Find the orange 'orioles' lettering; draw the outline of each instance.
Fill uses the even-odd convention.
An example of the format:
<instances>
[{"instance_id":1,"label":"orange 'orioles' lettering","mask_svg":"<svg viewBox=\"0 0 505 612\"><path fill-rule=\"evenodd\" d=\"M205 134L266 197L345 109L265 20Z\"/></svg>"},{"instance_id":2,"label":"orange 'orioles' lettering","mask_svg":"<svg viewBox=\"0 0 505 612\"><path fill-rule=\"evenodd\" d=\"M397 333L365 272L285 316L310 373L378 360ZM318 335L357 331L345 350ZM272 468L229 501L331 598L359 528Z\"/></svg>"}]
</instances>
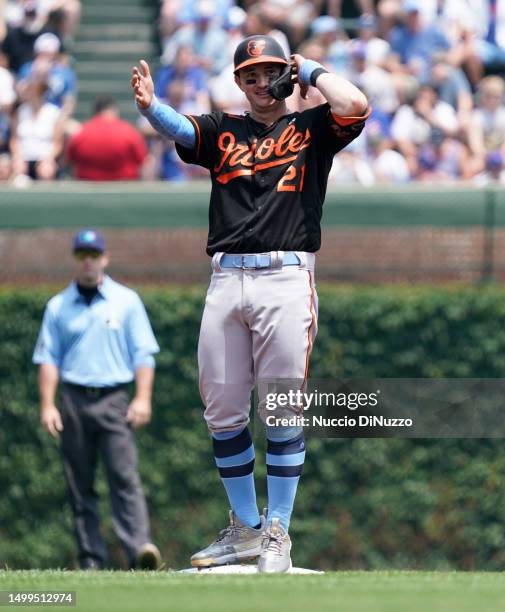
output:
<instances>
[{"instance_id":1,"label":"orange 'orioles' lettering","mask_svg":"<svg viewBox=\"0 0 505 612\"><path fill-rule=\"evenodd\" d=\"M217 145L223 156L214 168L214 172L220 175L215 179L222 184L226 184L235 178L242 176L250 176L261 170L293 162L297 157L298 153L309 146L311 141L310 129L306 129L305 134L297 131L295 125L289 125L281 134L276 142L271 136L267 138L256 148L256 141L250 146L237 142L234 134L230 132L223 132L219 137ZM296 191L291 185L278 190L282 191ZM294 175L288 177L286 172L281 182L293 179ZM229 172L219 173L226 167L230 168ZM259 160L265 163L258 164L254 161ZM303 174L300 187L303 188ZM231 170L239 165L240 169ZM292 152L296 155L288 155Z\"/></svg>"},{"instance_id":2,"label":"orange 'orioles' lettering","mask_svg":"<svg viewBox=\"0 0 505 612\"><path fill-rule=\"evenodd\" d=\"M256 154L257 159L264 160L270 157L274 148L275 144L275 140L270 137L264 140L258 148Z\"/></svg>"}]
</instances>

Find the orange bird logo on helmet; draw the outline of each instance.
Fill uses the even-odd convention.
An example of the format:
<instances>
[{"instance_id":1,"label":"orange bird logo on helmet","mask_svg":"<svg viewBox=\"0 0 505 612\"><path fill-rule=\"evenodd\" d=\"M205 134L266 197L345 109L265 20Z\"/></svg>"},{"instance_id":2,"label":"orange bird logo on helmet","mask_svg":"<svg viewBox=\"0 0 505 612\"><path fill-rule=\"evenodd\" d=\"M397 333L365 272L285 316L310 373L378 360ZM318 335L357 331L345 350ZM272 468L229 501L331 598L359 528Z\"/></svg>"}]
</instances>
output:
<instances>
[{"instance_id":1,"label":"orange bird logo on helmet","mask_svg":"<svg viewBox=\"0 0 505 612\"><path fill-rule=\"evenodd\" d=\"M262 54L266 44L265 40L250 40L247 46L247 54L253 57L257 57Z\"/></svg>"}]
</instances>

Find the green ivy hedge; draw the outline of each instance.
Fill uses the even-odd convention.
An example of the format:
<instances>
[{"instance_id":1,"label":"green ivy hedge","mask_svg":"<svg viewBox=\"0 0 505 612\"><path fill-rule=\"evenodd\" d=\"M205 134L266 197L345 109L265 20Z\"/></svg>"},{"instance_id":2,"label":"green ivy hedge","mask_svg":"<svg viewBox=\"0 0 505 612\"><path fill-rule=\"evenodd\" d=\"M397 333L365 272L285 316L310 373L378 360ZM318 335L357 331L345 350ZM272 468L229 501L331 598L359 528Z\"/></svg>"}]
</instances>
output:
<instances>
[{"instance_id":1,"label":"green ivy hedge","mask_svg":"<svg viewBox=\"0 0 505 612\"><path fill-rule=\"evenodd\" d=\"M423 440L375 439L329 440L310 439L292 527L294 562L298 565L321 568L451 568L499 570L505 568L505 451L502 439ZM505 372L505 290L497 288L359 288L323 287L320 292L319 333L311 363L312 377L503 377ZM199 289L141 289L162 351L158 359L153 422L138 435L143 481L149 504L154 538L162 550L168 567L186 567L190 554L208 542L227 520L227 502L213 463L211 447L203 421L197 386L196 346L204 292ZM57 444L39 428L35 369L31 364L31 356L45 302L54 291L47 289L3 290L0 295L0 567L74 567L76 555ZM112 531L103 474L99 480L105 531L113 564L124 565L123 555ZM257 480L259 503L266 503L264 441L257 440Z\"/></svg>"}]
</instances>

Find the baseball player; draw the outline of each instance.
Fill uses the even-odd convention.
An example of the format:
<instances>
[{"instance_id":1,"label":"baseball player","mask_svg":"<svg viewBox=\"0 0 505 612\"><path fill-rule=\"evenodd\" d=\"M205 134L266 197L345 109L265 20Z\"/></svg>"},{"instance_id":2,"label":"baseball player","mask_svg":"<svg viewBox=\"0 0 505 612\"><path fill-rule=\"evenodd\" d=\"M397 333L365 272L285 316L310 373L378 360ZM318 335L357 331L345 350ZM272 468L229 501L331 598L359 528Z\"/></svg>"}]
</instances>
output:
<instances>
[{"instance_id":1,"label":"baseball player","mask_svg":"<svg viewBox=\"0 0 505 612\"><path fill-rule=\"evenodd\" d=\"M212 184L207 252L212 258L213 272L206 299L198 344L199 384L217 466L231 505L230 524L211 545L193 555L190 562L199 568L259 557L258 572L285 572L291 568L289 524L305 454L303 430L267 427L267 467L268 515L258 515L253 473L255 454L249 428L250 394L255 383L276 378L306 381L310 354L317 330L317 298L314 280L315 253L320 247L320 219L333 156L359 135L370 112L364 95L353 84L298 54L289 63L275 39L260 35L247 37L238 46L234 54L235 81L250 103L250 112L240 116L219 112L196 116L182 116L155 98L152 79L146 62L134 68L131 82L138 108L161 134L174 140L179 156L186 162L201 165L210 171ZM290 112L284 99L292 93L294 83L298 83L304 98L310 85L317 88L328 102L302 112Z\"/></svg>"}]
</instances>

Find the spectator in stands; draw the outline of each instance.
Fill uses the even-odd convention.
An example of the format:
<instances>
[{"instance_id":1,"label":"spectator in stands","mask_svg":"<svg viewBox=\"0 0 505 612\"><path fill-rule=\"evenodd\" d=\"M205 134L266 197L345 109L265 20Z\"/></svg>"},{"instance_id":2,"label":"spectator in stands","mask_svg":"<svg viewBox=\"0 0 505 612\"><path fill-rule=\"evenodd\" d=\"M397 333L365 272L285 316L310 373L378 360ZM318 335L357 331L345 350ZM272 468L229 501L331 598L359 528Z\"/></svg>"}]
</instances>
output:
<instances>
[{"instance_id":1,"label":"spectator in stands","mask_svg":"<svg viewBox=\"0 0 505 612\"><path fill-rule=\"evenodd\" d=\"M71 139L68 145L67 156L70 163L74 165L76 178L83 180L111 181L116 180L136 180L140 178L142 167L147 155L147 149L143 139L137 130L128 123L120 119L117 104L112 98L106 97L96 100L93 118L82 125L81 129Z\"/></svg>"},{"instance_id":2,"label":"spectator in stands","mask_svg":"<svg viewBox=\"0 0 505 612\"><path fill-rule=\"evenodd\" d=\"M418 171L418 149L423 145L429 144L434 130L436 129L442 132L445 137L455 137L458 133L459 127L455 110L448 104L439 100L436 92L431 86L423 86L418 90L412 106L403 104L396 113L391 125L391 134L395 145L407 160L411 174L415 177Z\"/></svg>"},{"instance_id":3,"label":"spectator in stands","mask_svg":"<svg viewBox=\"0 0 505 612\"><path fill-rule=\"evenodd\" d=\"M309 25L320 13L320 7L316 9L315 2L304 0L269 0L261 4L264 17L269 20L271 27L284 31L288 37L289 45L294 48L300 44L304 39L308 30Z\"/></svg>"},{"instance_id":4,"label":"spectator in stands","mask_svg":"<svg viewBox=\"0 0 505 612\"><path fill-rule=\"evenodd\" d=\"M46 101L46 94L48 87L48 70L40 67L20 85L19 91L22 102L18 109L13 125L10 141L10 147L13 163L14 174L20 183L28 177L32 179L52 180L56 177L58 169L57 162L62 150L63 141L64 119L56 106Z\"/></svg>"},{"instance_id":5,"label":"spectator in stands","mask_svg":"<svg viewBox=\"0 0 505 612\"><path fill-rule=\"evenodd\" d=\"M17 73L23 64L33 60L34 54L34 44L39 35L44 32L46 24L45 16L40 14L36 0L22 0L21 5L23 9L21 23L15 26L7 25L6 34L1 44L1 51L8 57L9 68L13 73Z\"/></svg>"},{"instance_id":6,"label":"spectator in stands","mask_svg":"<svg viewBox=\"0 0 505 612\"><path fill-rule=\"evenodd\" d=\"M260 2L257 2L248 7L246 19L244 26L244 36L261 35L267 35L272 37L279 43L287 57L291 55L290 47L287 36L281 30L276 28L272 22L265 9L265 5Z\"/></svg>"},{"instance_id":7,"label":"spectator in stands","mask_svg":"<svg viewBox=\"0 0 505 612\"><path fill-rule=\"evenodd\" d=\"M12 175L12 163L10 155L7 153L0 153L0 182L6 182L10 180Z\"/></svg>"},{"instance_id":8,"label":"spectator in stands","mask_svg":"<svg viewBox=\"0 0 505 612\"><path fill-rule=\"evenodd\" d=\"M216 7L214 0L199 0L196 8L194 21L181 27L169 38L163 42L163 54L162 59L165 64L170 65L174 61L178 47L183 45L192 48L198 60L199 65L207 74L216 75L226 66L230 59L227 53L227 36L225 30L215 21Z\"/></svg>"},{"instance_id":9,"label":"spectator in stands","mask_svg":"<svg viewBox=\"0 0 505 612\"><path fill-rule=\"evenodd\" d=\"M237 46L245 36L244 29L247 16L246 12L241 8L237 6L233 6L229 10L223 22L223 26L227 34L228 41L227 43L228 47L227 52L229 58L233 58L234 52Z\"/></svg>"},{"instance_id":10,"label":"spectator in stands","mask_svg":"<svg viewBox=\"0 0 505 612\"><path fill-rule=\"evenodd\" d=\"M407 162L403 155L393 148L389 128L381 119L372 116L368 121L362 133L346 149L347 154L342 165L336 156L330 176L338 182L347 182L356 183L366 186L371 186L377 183L390 183L401 184L410 180L410 174Z\"/></svg>"},{"instance_id":11,"label":"spectator in stands","mask_svg":"<svg viewBox=\"0 0 505 612\"><path fill-rule=\"evenodd\" d=\"M393 29L390 36L390 42L393 55L389 64L390 71L399 72L406 72L416 77L422 82L428 82L431 63L431 54L438 50L449 50L449 42L445 34L436 24L426 25L423 21L421 14L422 3L418 0L406 0L404 7L406 12L405 23Z\"/></svg>"},{"instance_id":12,"label":"spectator in stands","mask_svg":"<svg viewBox=\"0 0 505 612\"><path fill-rule=\"evenodd\" d=\"M406 159L400 152L394 149L389 135L384 132L383 127L381 123L372 119L365 128L366 132L367 152L368 161L371 166L375 183L384 184L384 183L403 184L410 180L410 174L408 165Z\"/></svg>"},{"instance_id":13,"label":"spectator in stands","mask_svg":"<svg viewBox=\"0 0 505 612\"><path fill-rule=\"evenodd\" d=\"M426 182L431 182L436 181L440 182L455 181L461 179L469 179L472 175L472 166L470 162L469 151L463 144L454 138L446 137L440 129L434 128L432 132L430 140L419 147L417 163L418 171L416 176L416 180Z\"/></svg>"},{"instance_id":14,"label":"spectator in stands","mask_svg":"<svg viewBox=\"0 0 505 612\"><path fill-rule=\"evenodd\" d=\"M475 86L485 73L503 73L505 69L505 0L469 0L468 4L471 11L471 20L468 28L474 36L468 36L467 47L468 58L473 61L473 65L477 64L480 67L472 71L469 75Z\"/></svg>"},{"instance_id":15,"label":"spectator in stands","mask_svg":"<svg viewBox=\"0 0 505 612\"><path fill-rule=\"evenodd\" d=\"M397 109L399 105L398 96L395 89L395 85L391 74L376 64L369 64L367 60L367 46L362 42L358 40L353 42L352 49L350 56L350 65L346 73L347 78L365 92L372 107L388 115L392 115Z\"/></svg>"},{"instance_id":16,"label":"spectator in stands","mask_svg":"<svg viewBox=\"0 0 505 612\"><path fill-rule=\"evenodd\" d=\"M499 151L495 151L486 155L485 167L483 171L475 176L473 181L479 186L485 186L495 182L505 186L505 166L503 154Z\"/></svg>"},{"instance_id":17,"label":"spectator in stands","mask_svg":"<svg viewBox=\"0 0 505 612\"><path fill-rule=\"evenodd\" d=\"M23 65L18 73L18 77L21 81L29 77L38 65L49 64L48 88L46 94L46 100L61 109L65 116L69 117L73 112L75 106L76 84L76 79L74 71L65 63L60 60L61 43L57 36L51 33L44 33L36 39L34 46L35 60Z\"/></svg>"},{"instance_id":18,"label":"spectator in stands","mask_svg":"<svg viewBox=\"0 0 505 612\"><path fill-rule=\"evenodd\" d=\"M209 91L213 109L229 112L233 114L242 114L244 110L248 108L247 101L243 92L236 86L233 61L230 61L219 74L207 80L207 87ZM244 31L244 27L246 20L246 14L244 10L239 7L235 6L230 9L224 22L224 26L228 34L228 55L232 59L236 47L241 40L245 37Z\"/></svg>"},{"instance_id":19,"label":"spectator in stands","mask_svg":"<svg viewBox=\"0 0 505 612\"><path fill-rule=\"evenodd\" d=\"M402 6L403 0L378 0L376 8L377 22L377 32L379 37L389 42L392 30L397 26L401 19L402 11Z\"/></svg>"},{"instance_id":20,"label":"spectator in stands","mask_svg":"<svg viewBox=\"0 0 505 612\"><path fill-rule=\"evenodd\" d=\"M421 0L417 3L422 21L427 25L431 26L435 24L444 31L452 45L457 44L461 33L461 26L468 23L472 18L472 11L471 6L476 0ZM382 16L386 13L397 20L401 18L407 4L409 0L379 0L377 13Z\"/></svg>"},{"instance_id":21,"label":"spectator in stands","mask_svg":"<svg viewBox=\"0 0 505 612\"><path fill-rule=\"evenodd\" d=\"M306 59L310 59L316 61L326 67L330 65L329 59L326 55L327 50L324 45L315 38L310 38L305 41L298 47L297 52L303 55Z\"/></svg>"},{"instance_id":22,"label":"spectator in stands","mask_svg":"<svg viewBox=\"0 0 505 612\"><path fill-rule=\"evenodd\" d=\"M328 0L328 13L338 19L342 18L342 13L343 5L355 4L354 9L356 11L360 14L373 14L375 9L374 4L374 0L354 0L350 3L349 0Z\"/></svg>"},{"instance_id":23,"label":"spectator in stands","mask_svg":"<svg viewBox=\"0 0 505 612\"><path fill-rule=\"evenodd\" d=\"M160 15L160 36L163 41L167 41L181 25L186 25L195 21L196 16L198 9L198 4L199 0L161 0ZM233 0L215 0L215 14L218 18L220 23L226 20L234 4Z\"/></svg>"},{"instance_id":24,"label":"spectator in stands","mask_svg":"<svg viewBox=\"0 0 505 612\"><path fill-rule=\"evenodd\" d=\"M331 70L330 64L325 54L326 48L315 39L311 38L300 45L297 50L304 58L316 61L325 67ZM327 102L320 91L316 88L311 87L308 91L306 98L302 98L295 89L294 95L290 101L290 106L293 110L302 111Z\"/></svg>"},{"instance_id":25,"label":"spectator in stands","mask_svg":"<svg viewBox=\"0 0 505 612\"><path fill-rule=\"evenodd\" d=\"M10 143L9 145L10 137L10 124L11 120L9 114L5 112L0 112L0 155L6 154L10 154Z\"/></svg>"},{"instance_id":26,"label":"spectator in stands","mask_svg":"<svg viewBox=\"0 0 505 612\"><path fill-rule=\"evenodd\" d=\"M179 24L187 24L192 22L198 18L198 14L200 10L199 3L200 0L187 0L179 3L179 9L177 13L177 20ZM213 0L214 15L221 25L227 17L228 13L234 4L234 0ZM172 4L177 4L177 1L172 0Z\"/></svg>"},{"instance_id":27,"label":"spectator in stands","mask_svg":"<svg viewBox=\"0 0 505 612\"><path fill-rule=\"evenodd\" d=\"M391 112L391 108L395 108L407 99L410 91L417 89L418 83L415 77L409 74L405 67L398 69L398 57L392 54L390 43L378 36L378 31L380 20L374 15L365 14L360 17L358 23L358 37L351 48L354 49L357 42L361 43L365 50L367 67L366 74L367 81L372 79L372 86L369 93L375 96L374 108L379 106L383 112ZM377 96L378 86L373 80L374 73L383 82L385 89L385 97ZM384 71L380 73L377 68Z\"/></svg>"},{"instance_id":28,"label":"spectator in stands","mask_svg":"<svg viewBox=\"0 0 505 612\"><path fill-rule=\"evenodd\" d=\"M483 170L485 166L486 155L493 152L505 150L505 108L504 104L505 86L504 80L497 76L488 76L481 81L478 92L478 105L472 113L468 135L470 148L474 157L475 173Z\"/></svg>"},{"instance_id":29,"label":"spectator in stands","mask_svg":"<svg viewBox=\"0 0 505 612\"><path fill-rule=\"evenodd\" d=\"M174 79L166 87L164 94L161 98L162 102L166 102L171 106L177 109L178 112L185 115L197 115L210 112L210 103L208 95L199 97L191 95L191 90L188 91L188 82L184 79Z\"/></svg>"},{"instance_id":30,"label":"spectator in stands","mask_svg":"<svg viewBox=\"0 0 505 612\"><path fill-rule=\"evenodd\" d=\"M470 83L462 69L451 65L445 52L438 52L433 54L430 81L431 85L437 90L440 100L450 104L457 112L460 121L467 121L473 106L473 101Z\"/></svg>"},{"instance_id":31,"label":"spectator in stands","mask_svg":"<svg viewBox=\"0 0 505 612\"><path fill-rule=\"evenodd\" d=\"M5 181L9 179L11 175L12 168L9 143L10 139L11 121L11 114L17 97L14 85L14 79L10 72L2 65L2 59L4 56L0 52L0 181Z\"/></svg>"},{"instance_id":32,"label":"spectator in stands","mask_svg":"<svg viewBox=\"0 0 505 612\"><path fill-rule=\"evenodd\" d=\"M354 184L361 185L365 187L371 187L375 182L375 178L371 167L367 160L359 154L348 147L342 151L334 159L331 171L329 177L330 182L334 182L338 184Z\"/></svg>"},{"instance_id":33,"label":"spectator in stands","mask_svg":"<svg viewBox=\"0 0 505 612\"><path fill-rule=\"evenodd\" d=\"M12 163L10 151L10 117L5 113L0 113L0 176L0 180L4 181L10 178L12 171Z\"/></svg>"},{"instance_id":34,"label":"spectator in stands","mask_svg":"<svg viewBox=\"0 0 505 612\"><path fill-rule=\"evenodd\" d=\"M366 52L366 58L368 65L377 65L384 68L386 65L386 61L391 52L390 44L385 40L377 35L377 16L369 14L364 14L359 18L358 23L357 39L365 46Z\"/></svg>"},{"instance_id":35,"label":"spectator in stands","mask_svg":"<svg viewBox=\"0 0 505 612\"><path fill-rule=\"evenodd\" d=\"M155 83L155 94L160 98L166 98L168 89L174 81L182 82L184 86L183 102L188 102L192 101L199 109L200 114L210 112L210 102L207 84L204 71L197 65L197 61L191 47L182 44L177 50L173 65L162 67L156 76Z\"/></svg>"},{"instance_id":36,"label":"spectator in stands","mask_svg":"<svg viewBox=\"0 0 505 612\"><path fill-rule=\"evenodd\" d=\"M451 48L450 53L451 58L450 63L455 66L461 66L464 70L473 87L477 86L484 73L485 67L488 71L493 66L489 65L484 66L481 55L486 55L486 46L491 53L490 57L497 52L492 50L493 45L488 45L488 37L492 39L500 28L500 20L502 32L496 36L496 40L503 39L505 19L504 8L505 2L501 0L423 0L419 5L421 19L430 26L434 26L443 31L449 42ZM396 4L399 13L401 0L381 0L379 7L386 3ZM496 12L490 9L493 3L496 8ZM492 18L494 13L496 20Z\"/></svg>"},{"instance_id":37,"label":"spectator in stands","mask_svg":"<svg viewBox=\"0 0 505 612\"><path fill-rule=\"evenodd\" d=\"M161 0L160 4L159 23L159 36L161 41L167 41L181 25L178 16L182 10L183 0Z\"/></svg>"},{"instance_id":38,"label":"spectator in stands","mask_svg":"<svg viewBox=\"0 0 505 612\"><path fill-rule=\"evenodd\" d=\"M310 26L311 39L321 45L324 49L325 56L335 72L344 72L348 66L349 58L348 36L341 27L337 19L327 15L317 18Z\"/></svg>"},{"instance_id":39,"label":"spectator in stands","mask_svg":"<svg viewBox=\"0 0 505 612\"><path fill-rule=\"evenodd\" d=\"M0 55L0 113L10 113L16 100L15 83L13 76L1 63L1 53Z\"/></svg>"},{"instance_id":40,"label":"spectator in stands","mask_svg":"<svg viewBox=\"0 0 505 612\"><path fill-rule=\"evenodd\" d=\"M76 33L79 25L81 13L81 5L80 0L39 0L39 5L47 16L47 26L50 31L56 33L61 40L66 44L71 44L74 39Z\"/></svg>"}]
</instances>

